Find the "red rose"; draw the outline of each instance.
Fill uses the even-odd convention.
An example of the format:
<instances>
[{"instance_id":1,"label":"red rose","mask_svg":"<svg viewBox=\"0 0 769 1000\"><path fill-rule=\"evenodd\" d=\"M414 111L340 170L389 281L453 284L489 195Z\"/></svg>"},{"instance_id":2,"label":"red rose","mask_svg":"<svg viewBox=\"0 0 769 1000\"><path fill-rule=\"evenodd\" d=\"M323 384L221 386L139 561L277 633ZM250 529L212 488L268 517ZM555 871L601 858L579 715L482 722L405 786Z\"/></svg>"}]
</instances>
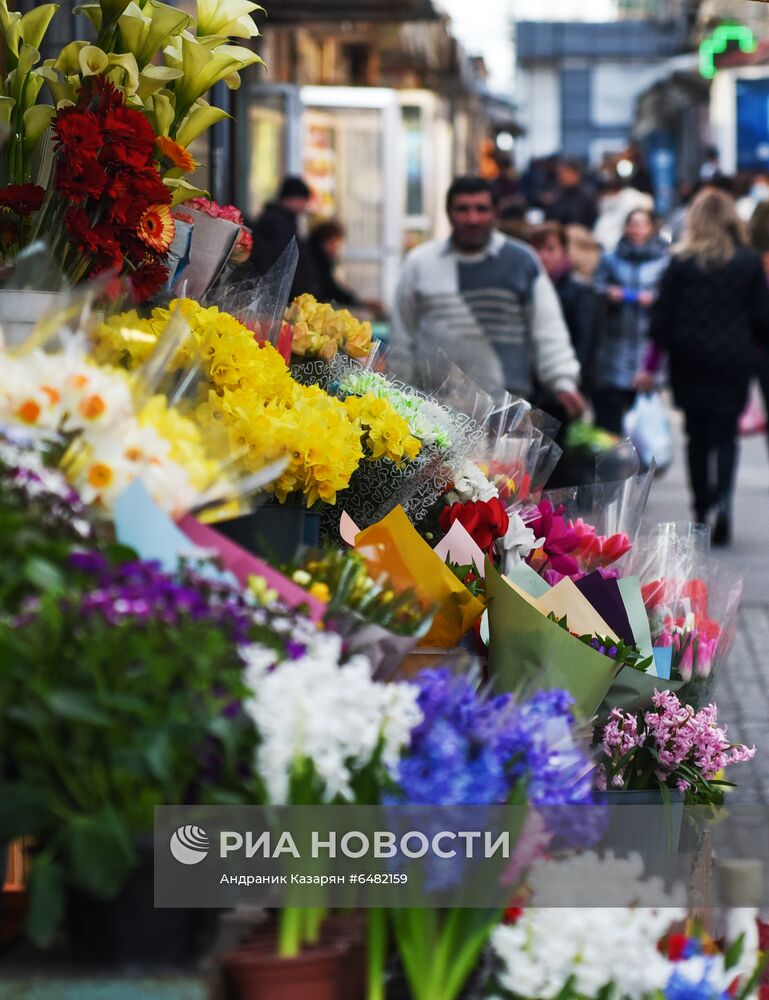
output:
<instances>
[{"instance_id":1,"label":"red rose","mask_svg":"<svg viewBox=\"0 0 769 1000\"><path fill-rule=\"evenodd\" d=\"M39 210L45 194L43 188L33 184L21 184L19 185L12 185L0 190L0 208L7 208L20 216L27 216Z\"/></svg>"},{"instance_id":2,"label":"red rose","mask_svg":"<svg viewBox=\"0 0 769 1000\"><path fill-rule=\"evenodd\" d=\"M442 510L439 521L441 530L447 533L455 521L459 521L481 549L490 553L495 540L505 535L509 526L509 517L499 498L493 498L488 501L469 501L465 503L458 502Z\"/></svg>"},{"instance_id":3,"label":"red rose","mask_svg":"<svg viewBox=\"0 0 769 1000\"><path fill-rule=\"evenodd\" d=\"M53 127L53 133L58 146L78 158L97 155L104 143L104 139L96 116L90 111L79 110L75 108L65 108L58 112Z\"/></svg>"}]
</instances>

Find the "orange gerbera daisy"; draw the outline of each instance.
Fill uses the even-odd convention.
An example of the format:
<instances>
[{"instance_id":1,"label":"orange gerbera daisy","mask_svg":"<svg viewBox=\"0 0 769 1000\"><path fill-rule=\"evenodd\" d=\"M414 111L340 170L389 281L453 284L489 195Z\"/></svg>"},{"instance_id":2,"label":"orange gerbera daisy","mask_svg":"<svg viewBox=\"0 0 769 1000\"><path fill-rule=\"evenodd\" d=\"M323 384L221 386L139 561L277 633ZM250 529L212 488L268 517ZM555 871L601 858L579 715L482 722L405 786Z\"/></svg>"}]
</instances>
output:
<instances>
[{"instance_id":1,"label":"orange gerbera daisy","mask_svg":"<svg viewBox=\"0 0 769 1000\"><path fill-rule=\"evenodd\" d=\"M180 169L185 172L191 172L196 168L197 163L186 149L169 137L165 136L157 136L156 140L156 144L161 157L169 161L170 167Z\"/></svg>"},{"instance_id":2,"label":"orange gerbera daisy","mask_svg":"<svg viewBox=\"0 0 769 1000\"><path fill-rule=\"evenodd\" d=\"M168 250L173 240L175 233L175 224L169 207L165 205L155 205L147 209L141 218L138 228L138 236L146 244L153 249L161 253Z\"/></svg>"}]
</instances>

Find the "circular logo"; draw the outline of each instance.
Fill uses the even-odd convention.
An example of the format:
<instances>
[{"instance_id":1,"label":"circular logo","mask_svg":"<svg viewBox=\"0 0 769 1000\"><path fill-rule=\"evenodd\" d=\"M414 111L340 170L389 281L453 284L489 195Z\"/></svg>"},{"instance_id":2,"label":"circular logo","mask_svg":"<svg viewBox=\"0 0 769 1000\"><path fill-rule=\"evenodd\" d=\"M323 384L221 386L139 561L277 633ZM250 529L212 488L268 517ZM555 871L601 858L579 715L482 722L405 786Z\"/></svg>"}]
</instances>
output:
<instances>
[{"instance_id":1,"label":"circular logo","mask_svg":"<svg viewBox=\"0 0 769 1000\"><path fill-rule=\"evenodd\" d=\"M196 826L188 825L179 828L173 833L170 839L170 851L174 858L179 862L186 865L194 865L199 863L207 857L210 847L209 837L202 828Z\"/></svg>"}]
</instances>

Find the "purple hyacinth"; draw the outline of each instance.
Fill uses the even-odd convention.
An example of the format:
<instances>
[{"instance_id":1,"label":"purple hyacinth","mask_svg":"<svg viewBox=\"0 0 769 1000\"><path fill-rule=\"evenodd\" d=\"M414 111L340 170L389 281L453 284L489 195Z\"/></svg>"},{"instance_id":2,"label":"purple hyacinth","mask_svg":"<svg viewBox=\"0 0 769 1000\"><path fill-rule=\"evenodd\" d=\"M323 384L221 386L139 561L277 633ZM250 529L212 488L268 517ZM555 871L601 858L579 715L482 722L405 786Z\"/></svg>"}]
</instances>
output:
<instances>
[{"instance_id":1,"label":"purple hyacinth","mask_svg":"<svg viewBox=\"0 0 769 1000\"><path fill-rule=\"evenodd\" d=\"M158 622L174 626L184 621L209 622L220 626L239 644L249 641L253 625L253 610L238 590L226 583L205 578L200 574L183 569L176 575L165 573L157 561L134 561L111 567L101 553L81 550L70 557L70 564L91 579L90 586L79 598L79 610L85 614L98 614L113 626L129 620L142 623Z\"/></svg>"}]
</instances>

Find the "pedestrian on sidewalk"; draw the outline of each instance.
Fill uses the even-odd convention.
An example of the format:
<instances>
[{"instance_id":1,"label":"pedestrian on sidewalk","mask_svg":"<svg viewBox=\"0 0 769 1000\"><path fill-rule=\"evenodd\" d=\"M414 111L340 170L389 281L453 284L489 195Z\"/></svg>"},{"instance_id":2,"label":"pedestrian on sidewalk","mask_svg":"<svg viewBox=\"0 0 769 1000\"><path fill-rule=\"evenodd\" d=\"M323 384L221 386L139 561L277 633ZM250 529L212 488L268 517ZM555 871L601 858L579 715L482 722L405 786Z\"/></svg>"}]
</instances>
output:
<instances>
[{"instance_id":1,"label":"pedestrian on sidewalk","mask_svg":"<svg viewBox=\"0 0 769 1000\"><path fill-rule=\"evenodd\" d=\"M647 209L635 209L626 217L623 236L615 250L604 255L594 278L595 291L603 298L604 308L600 338L591 379L594 386L592 396L596 425L614 434L622 436L624 418L635 402L637 377L642 368L648 344L648 332L652 307L656 299L659 282L668 262L668 247L658 236L655 216Z\"/></svg>"},{"instance_id":2,"label":"pedestrian on sidewalk","mask_svg":"<svg viewBox=\"0 0 769 1000\"><path fill-rule=\"evenodd\" d=\"M257 274L262 275L267 273L293 239L299 237L299 221L307 209L311 196L311 190L302 178L289 176L284 179L276 200L269 202L252 225L253 247L251 262Z\"/></svg>"},{"instance_id":3,"label":"pedestrian on sidewalk","mask_svg":"<svg viewBox=\"0 0 769 1000\"><path fill-rule=\"evenodd\" d=\"M738 419L746 404L755 344L769 343L769 293L760 255L746 245L747 239L732 196L709 186L698 195L691 206L684 237L662 279L658 301L653 310L650 335L655 344L669 355L671 383L676 404L685 412L688 441L689 475L696 521L706 523L711 511L716 510L713 544L728 545L731 539L731 511L737 461ZM650 352L638 388L648 388L660 359L658 352Z\"/></svg>"},{"instance_id":4,"label":"pedestrian on sidewalk","mask_svg":"<svg viewBox=\"0 0 769 1000\"><path fill-rule=\"evenodd\" d=\"M405 260L396 292L388 366L405 380L431 392L430 368L437 351L442 351L490 395L505 391L530 400L537 382L551 392L572 418L584 410L584 401L578 389L580 370L554 287L534 252L523 243L505 236L497 230L498 210L495 190L489 182L479 177L461 177L454 181L447 194L447 209L453 232L449 240L433 240L414 249Z\"/></svg>"},{"instance_id":5,"label":"pedestrian on sidewalk","mask_svg":"<svg viewBox=\"0 0 769 1000\"><path fill-rule=\"evenodd\" d=\"M569 239L565 228L558 223L547 222L529 229L528 241L535 250L556 290L573 346L583 372L583 387L587 376L593 369L593 357L596 329L596 297L591 284L578 276L570 254Z\"/></svg>"}]
</instances>

